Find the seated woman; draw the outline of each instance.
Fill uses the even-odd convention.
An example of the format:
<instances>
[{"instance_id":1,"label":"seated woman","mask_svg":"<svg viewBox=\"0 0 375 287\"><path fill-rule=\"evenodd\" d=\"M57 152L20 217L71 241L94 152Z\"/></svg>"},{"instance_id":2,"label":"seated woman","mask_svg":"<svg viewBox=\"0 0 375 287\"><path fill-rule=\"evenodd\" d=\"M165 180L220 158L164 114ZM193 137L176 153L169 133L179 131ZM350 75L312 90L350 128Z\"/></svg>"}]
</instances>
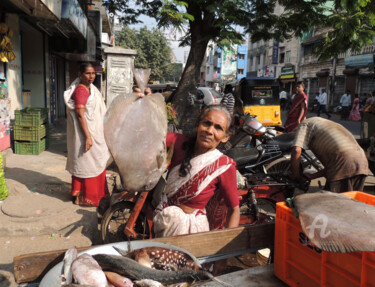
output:
<instances>
[{"instance_id":1,"label":"seated woman","mask_svg":"<svg viewBox=\"0 0 375 287\"><path fill-rule=\"evenodd\" d=\"M225 223L225 228L238 227L240 214L236 174L236 165L234 161L220 152L216 148L220 142L226 142L230 136L232 117L228 110L223 106L217 105L212 105L205 108L200 115L196 131L196 138L192 139L180 134L168 133L167 138L167 145L174 144L174 152L162 201L156 210L156 214L153 220L154 224L154 230L156 237L160 237L209 231L210 229L223 228Z\"/></svg>"}]
</instances>

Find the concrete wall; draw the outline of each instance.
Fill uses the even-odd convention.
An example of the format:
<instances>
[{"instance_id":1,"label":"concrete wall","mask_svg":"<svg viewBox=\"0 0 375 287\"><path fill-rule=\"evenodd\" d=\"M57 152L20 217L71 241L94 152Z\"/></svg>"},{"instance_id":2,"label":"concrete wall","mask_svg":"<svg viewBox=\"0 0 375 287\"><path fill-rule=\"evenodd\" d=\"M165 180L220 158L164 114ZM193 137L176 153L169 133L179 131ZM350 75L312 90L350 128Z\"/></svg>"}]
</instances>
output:
<instances>
[{"instance_id":1,"label":"concrete wall","mask_svg":"<svg viewBox=\"0 0 375 287\"><path fill-rule=\"evenodd\" d=\"M22 91L21 63L21 52L19 32L19 19L18 15L14 14L6 14L6 23L13 31L13 38L12 36L11 41L13 48L13 50L16 56L16 59L8 64L7 74L8 84L8 95L11 100L11 118L14 118L14 110L22 109L22 103L21 99Z\"/></svg>"},{"instance_id":2,"label":"concrete wall","mask_svg":"<svg viewBox=\"0 0 375 287\"><path fill-rule=\"evenodd\" d=\"M31 90L31 107L45 107L45 96L44 59L43 50L44 52L43 43L43 37L42 33L37 30L23 21L20 21L20 27L22 40L23 74L23 90Z\"/></svg>"}]
</instances>

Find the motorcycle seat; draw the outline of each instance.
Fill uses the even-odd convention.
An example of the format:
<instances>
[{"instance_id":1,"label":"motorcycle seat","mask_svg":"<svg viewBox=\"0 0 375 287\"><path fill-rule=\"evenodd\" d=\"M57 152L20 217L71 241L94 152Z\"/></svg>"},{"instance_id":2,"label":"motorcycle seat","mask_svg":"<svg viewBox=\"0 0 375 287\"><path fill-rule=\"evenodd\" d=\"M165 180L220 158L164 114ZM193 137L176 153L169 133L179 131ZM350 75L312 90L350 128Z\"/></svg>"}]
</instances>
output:
<instances>
[{"instance_id":1,"label":"motorcycle seat","mask_svg":"<svg viewBox=\"0 0 375 287\"><path fill-rule=\"evenodd\" d=\"M236 161L237 165L240 166L251 163L256 161L259 156L259 151L255 148L233 148L224 153L235 161Z\"/></svg>"},{"instance_id":2,"label":"motorcycle seat","mask_svg":"<svg viewBox=\"0 0 375 287\"><path fill-rule=\"evenodd\" d=\"M273 138L269 139L267 139L265 143L268 145L278 145L281 151L286 152L291 150L293 141L295 137L295 133L285 133L278 135Z\"/></svg>"}]
</instances>

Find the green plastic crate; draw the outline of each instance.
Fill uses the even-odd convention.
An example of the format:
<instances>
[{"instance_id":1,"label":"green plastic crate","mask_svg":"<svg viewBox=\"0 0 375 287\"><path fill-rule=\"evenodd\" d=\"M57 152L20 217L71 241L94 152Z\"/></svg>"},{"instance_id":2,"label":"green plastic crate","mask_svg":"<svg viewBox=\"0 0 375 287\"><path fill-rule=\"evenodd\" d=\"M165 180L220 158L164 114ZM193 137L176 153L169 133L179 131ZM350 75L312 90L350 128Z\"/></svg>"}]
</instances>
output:
<instances>
[{"instance_id":1,"label":"green plastic crate","mask_svg":"<svg viewBox=\"0 0 375 287\"><path fill-rule=\"evenodd\" d=\"M38 141L42 138L46 137L48 133L48 124L44 124L46 125L34 126L23 126L15 125L14 128L14 140L25 141Z\"/></svg>"},{"instance_id":2,"label":"green plastic crate","mask_svg":"<svg viewBox=\"0 0 375 287\"><path fill-rule=\"evenodd\" d=\"M14 146L15 152L16 154L33 155L38 155L43 151L47 149L48 149L49 143L48 137L47 137L45 138L44 138L39 141L29 141L31 142L23 141L14 141Z\"/></svg>"},{"instance_id":3,"label":"green plastic crate","mask_svg":"<svg viewBox=\"0 0 375 287\"><path fill-rule=\"evenodd\" d=\"M39 126L48 121L48 108L26 108L24 109L15 111L15 125L30 126Z\"/></svg>"}]
</instances>

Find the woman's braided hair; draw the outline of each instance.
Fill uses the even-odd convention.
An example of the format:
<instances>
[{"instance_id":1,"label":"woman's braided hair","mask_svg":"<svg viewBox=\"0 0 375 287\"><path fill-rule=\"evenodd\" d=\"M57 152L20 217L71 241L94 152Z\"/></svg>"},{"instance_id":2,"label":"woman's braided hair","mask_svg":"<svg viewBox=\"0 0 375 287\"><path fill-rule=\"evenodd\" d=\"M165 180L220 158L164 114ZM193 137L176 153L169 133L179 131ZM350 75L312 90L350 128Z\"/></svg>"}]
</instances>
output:
<instances>
[{"instance_id":1,"label":"woman's braided hair","mask_svg":"<svg viewBox=\"0 0 375 287\"><path fill-rule=\"evenodd\" d=\"M198 127L199 125L210 111L222 111L225 113L227 120L226 132L226 136L230 136L232 132L233 118L233 116L224 105L209 105L204 108L201 112L195 124L195 127ZM186 156L180 165L179 174L180 177L185 177L189 173L190 173L191 168L191 164L190 162L194 154L195 143L196 141L196 135L193 140L185 142L182 146L183 150L187 150Z\"/></svg>"}]
</instances>

